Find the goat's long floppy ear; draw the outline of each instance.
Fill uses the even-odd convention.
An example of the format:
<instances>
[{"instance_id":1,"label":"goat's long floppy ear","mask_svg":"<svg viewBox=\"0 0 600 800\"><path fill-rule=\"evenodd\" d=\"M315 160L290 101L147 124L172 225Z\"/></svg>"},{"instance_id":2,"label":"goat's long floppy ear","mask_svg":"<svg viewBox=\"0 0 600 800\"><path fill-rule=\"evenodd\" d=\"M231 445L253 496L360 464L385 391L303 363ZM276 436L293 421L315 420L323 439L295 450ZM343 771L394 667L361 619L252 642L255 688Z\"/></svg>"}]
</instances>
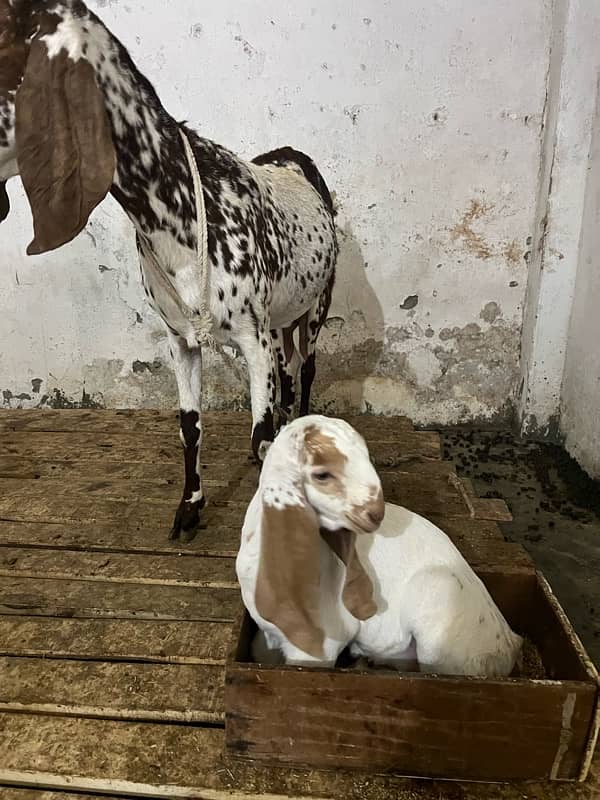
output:
<instances>
[{"instance_id":1,"label":"goat's long floppy ear","mask_svg":"<svg viewBox=\"0 0 600 800\"><path fill-rule=\"evenodd\" d=\"M320 626L319 603L320 559L320 535L317 515L309 504L288 506L277 508L262 501L261 554L255 592L255 603L258 611L263 618L277 626L291 643L303 651L317 658L323 657L324 632Z\"/></svg>"},{"instance_id":2,"label":"goat's long floppy ear","mask_svg":"<svg viewBox=\"0 0 600 800\"><path fill-rule=\"evenodd\" d=\"M0 181L0 222L2 222L8 215L10 208L10 204L8 195L6 189L6 181Z\"/></svg>"},{"instance_id":3,"label":"goat's long floppy ear","mask_svg":"<svg viewBox=\"0 0 600 800\"><path fill-rule=\"evenodd\" d=\"M376 613L377 607L373 597L373 585L358 557L355 546L356 533L346 530L329 531L322 528L321 535L331 548L346 566L346 576L342 596L342 600L348 611L356 618L360 620L367 620Z\"/></svg>"},{"instance_id":4,"label":"goat's long floppy ear","mask_svg":"<svg viewBox=\"0 0 600 800\"><path fill-rule=\"evenodd\" d=\"M18 167L33 214L34 238L27 249L27 254L39 254L58 247L74 238L84 227L91 212L107 194L113 181L116 159L109 122L102 94L96 84L92 67L86 60L72 61L64 50L49 59L45 43L38 39L32 42L23 81L16 94L16 138Z\"/></svg>"}]
</instances>

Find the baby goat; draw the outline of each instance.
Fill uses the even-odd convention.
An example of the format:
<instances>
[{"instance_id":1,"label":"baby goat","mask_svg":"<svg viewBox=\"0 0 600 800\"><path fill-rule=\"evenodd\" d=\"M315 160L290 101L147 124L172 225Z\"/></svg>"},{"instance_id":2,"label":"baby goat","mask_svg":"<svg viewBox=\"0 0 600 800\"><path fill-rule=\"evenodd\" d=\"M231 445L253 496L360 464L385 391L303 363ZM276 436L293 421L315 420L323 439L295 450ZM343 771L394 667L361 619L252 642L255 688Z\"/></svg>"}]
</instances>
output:
<instances>
[{"instance_id":1,"label":"baby goat","mask_svg":"<svg viewBox=\"0 0 600 800\"><path fill-rule=\"evenodd\" d=\"M252 450L260 459L273 436L273 416L278 368L284 416L293 410L296 372L302 363L300 413L307 413L315 368L315 345L330 303L337 253L332 199L322 177L311 158L286 146L247 162L176 121L164 109L152 85L136 68L127 50L81 0L0 0L0 221L10 212L5 180L19 173L30 203L35 235L26 252L38 255L68 242L83 229L91 212L110 191L135 225L143 285L150 303L166 324L180 400L180 433L184 448L185 486L170 536L189 539L205 503L199 462L202 433L200 413L202 360L194 326L177 299L199 316L204 300L196 268L197 224L194 187L180 132L188 137L201 177L208 236L209 306L214 322L213 337L240 349L248 365L253 419ZM294 329L299 328L299 354L294 343Z\"/></svg>"},{"instance_id":2,"label":"baby goat","mask_svg":"<svg viewBox=\"0 0 600 800\"><path fill-rule=\"evenodd\" d=\"M383 502L382 489L364 441L351 426L340 420L309 416L290 424L280 432L266 455L258 489L247 510L236 566L244 603L261 630L254 642L254 658L275 663L282 657L289 664L333 666L343 649L350 644L352 653L382 664L443 674L506 676L512 672L523 640L513 633L484 586L447 536L430 522L404 508Z\"/></svg>"}]
</instances>

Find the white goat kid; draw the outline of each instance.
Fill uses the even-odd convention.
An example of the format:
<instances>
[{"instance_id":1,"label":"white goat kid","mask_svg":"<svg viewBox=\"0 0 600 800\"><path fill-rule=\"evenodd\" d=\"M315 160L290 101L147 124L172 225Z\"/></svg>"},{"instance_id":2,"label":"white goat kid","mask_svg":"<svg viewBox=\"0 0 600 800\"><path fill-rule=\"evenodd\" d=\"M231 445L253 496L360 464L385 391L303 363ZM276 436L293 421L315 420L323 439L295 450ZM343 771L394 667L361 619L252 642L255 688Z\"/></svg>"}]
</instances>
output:
<instances>
[{"instance_id":1,"label":"white goat kid","mask_svg":"<svg viewBox=\"0 0 600 800\"><path fill-rule=\"evenodd\" d=\"M365 443L350 425L342 421L311 415L297 420L280 430L264 461L259 486L246 513L236 567L245 605L263 633L257 639L255 657L276 662L282 653L288 663L333 665L341 651L358 634L359 622L375 613L371 583L356 556L354 546L355 536L376 529L383 517L384 507L380 481L370 461Z\"/></svg>"},{"instance_id":2,"label":"white goat kid","mask_svg":"<svg viewBox=\"0 0 600 800\"><path fill-rule=\"evenodd\" d=\"M521 648L521 637L513 633L486 589L448 537L429 521L399 506L383 503L382 490L363 439L346 422L314 416L295 421L281 431L268 453L258 489L247 511L236 565L245 605L260 629L253 645L253 658L264 662L332 666L347 644L354 656L364 656L379 664L443 674L506 676L512 671Z\"/></svg>"}]
</instances>

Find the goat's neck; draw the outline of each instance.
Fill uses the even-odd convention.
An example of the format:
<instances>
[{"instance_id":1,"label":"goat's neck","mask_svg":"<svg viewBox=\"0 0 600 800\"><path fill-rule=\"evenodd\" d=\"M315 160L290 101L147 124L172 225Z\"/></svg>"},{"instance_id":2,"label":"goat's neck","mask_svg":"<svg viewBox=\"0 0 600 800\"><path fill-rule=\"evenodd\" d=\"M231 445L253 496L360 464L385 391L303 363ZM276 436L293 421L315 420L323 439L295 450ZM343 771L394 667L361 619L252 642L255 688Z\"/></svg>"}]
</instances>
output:
<instances>
[{"instance_id":1,"label":"goat's neck","mask_svg":"<svg viewBox=\"0 0 600 800\"><path fill-rule=\"evenodd\" d=\"M104 96L106 108L110 120L117 157L115 177L111 191L141 233L146 235L167 230L183 245L193 248L195 240L192 230L185 230L181 220L193 220L193 185L178 124L163 107L151 83L136 67L127 50L106 28L98 18L81 4L79 9L66 9L64 18L53 35L62 38L72 57L86 58L94 69L97 84Z\"/></svg>"}]
</instances>

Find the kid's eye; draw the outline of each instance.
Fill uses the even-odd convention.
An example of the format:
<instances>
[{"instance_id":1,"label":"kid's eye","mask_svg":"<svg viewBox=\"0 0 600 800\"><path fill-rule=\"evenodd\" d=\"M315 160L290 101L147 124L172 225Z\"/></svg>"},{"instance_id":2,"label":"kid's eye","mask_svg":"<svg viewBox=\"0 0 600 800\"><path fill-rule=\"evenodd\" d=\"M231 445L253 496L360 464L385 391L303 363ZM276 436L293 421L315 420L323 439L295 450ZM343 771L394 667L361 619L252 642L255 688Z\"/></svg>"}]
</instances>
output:
<instances>
[{"instance_id":1,"label":"kid's eye","mask_svg":"<svg viewBox=\"0 0 600 800\"><path fill-rule=\"evenodd\" d=\"M314 479L318 481L323 482L331 478L332 477L331 473L330 473L326 471L322 471L313 474Z\"/></svg>"}]
</instances>

